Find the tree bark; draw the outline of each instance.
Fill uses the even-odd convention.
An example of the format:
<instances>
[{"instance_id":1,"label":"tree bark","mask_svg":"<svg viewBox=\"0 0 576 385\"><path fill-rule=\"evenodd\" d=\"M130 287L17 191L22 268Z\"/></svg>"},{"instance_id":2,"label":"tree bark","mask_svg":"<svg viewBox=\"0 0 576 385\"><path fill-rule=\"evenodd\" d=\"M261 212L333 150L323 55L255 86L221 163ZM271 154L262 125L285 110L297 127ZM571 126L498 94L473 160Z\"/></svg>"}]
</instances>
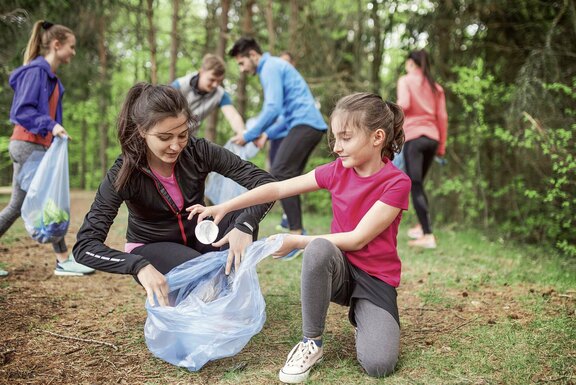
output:
<instances>
[{"instance_id":1,"label":"tree bark","mask_svg":"<svg viewBox=\"0 0 576 385\"><path fill-rule=\"evenodd\" d=\"M103 118L100 120L98 132L100 141L99 152L99 159L101 175L104 176L108 168L107 161L107 151L109 143L108 138L108 123L105 118L108 104L108 79L107 66L108 66L105 40L106 38L106 19L104 13L104 7L101 7L97 22L98 28L98 38L99 80L100 88L98 105L99 103L99 112Z\"/></svg>"},{"instance_id":2,"label":"tree bark","mask_svg":"<svg viewBox=\"0 0 576 385\"><path fill-rule=\"evenodd\" d=\"M273 12L273 0L267 0L265 13L266 17L266 21L268 34L268 50L271 54L275 54L275 48L276 36L274 23ZM295 54L291 52L292 55Z\"/></svg>"},{"instance_id":3,"label":"tree bark","mask_svg":"<svg viewBox=\"0 0 576 385\"><path fill-rule=\"evenodd\" d=\"M178 57L179 37L178 29L179 15L179 0L172 0L173 8L172 18L171 39L170 59L169 78L169 82L171 83L175 80L176 76L176 66Z\"/></svg>"},{"instance_id":4,"label":"tree bark","mask_svg":"<svg viewBox=\"0 0 576 385\"><path fill-rule=\"evenodd\" d=\"M157 56L156 58L157 50L155 33L155 29L153 19L153 0L147 0L146 14L149 28L148 33L148 40L150 52L150 61L151 65L150 70L150 77L151 83L155 85L158 83L157 72Z\"/></svg>"},{"instance_id":5,"label":"tree bark","mask_svg":"<svg viewBox=\"0 0 576 385\"><path fill-rule=\"evenodd\" d=\"M219 35L216 55L224 59L228 34L228 16L230 8L230 0L221 0L221 13L219 21ZM208 117L205 133L205 138L215 143L217 136L217 129L219 113L219 109L215 109Z\"/></svg>"},{"instance_id":6,"label":"tree bark","mask_svg":"<svg viewBox=\"0 0 576 385\"><path fill-rule=\"evenodd\" d=\"M371 15L373 22L373 34L374 44L373 59L371 69L371 77L372 91L377 94L379 94L381 90L380 69L381 69L383 50L383 42L381 22L378 6L379 5L378 1L374 0L372 2L372 8Z\"/></svg>"},{"instance_id":7,"label":"tree bark","mask_svg":"<svg viewBox=\"0 0 576 385\"><path fill-rule=\"evenodd\" d=\"M253 36L253 10L254 0L247 0L243 11L242 32L242 36ZM246 91L247 77L245 73L241 73L238 83L238 111L245 120L246 114L247 98Z\"/></svg>"},{"instance_id":8,"label":"tree bark","mask_svg":"<svg viewBox=\"0 0 576 385\"><path fill-rule=\"evenodd\" d=\"M289 51L295 56L297 48L296 43L298 39L297 35L298 27L299 11L299 7L298 0L290 0L290 4L289 27Z\"/></svg>"}]
</instances>

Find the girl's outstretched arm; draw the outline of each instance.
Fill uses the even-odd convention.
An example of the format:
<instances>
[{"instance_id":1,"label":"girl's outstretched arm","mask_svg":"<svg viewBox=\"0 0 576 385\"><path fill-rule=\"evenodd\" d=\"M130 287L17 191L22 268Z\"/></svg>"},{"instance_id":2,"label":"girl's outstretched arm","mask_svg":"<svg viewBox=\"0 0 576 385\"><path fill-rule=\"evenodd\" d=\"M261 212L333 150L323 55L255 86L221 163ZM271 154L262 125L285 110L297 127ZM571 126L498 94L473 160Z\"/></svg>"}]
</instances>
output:
<instances>
[{"instance_id":1,"label":"girl's outstretched arm","mask_svg":"<svg viewBox=\"0 0 576 385\"><path fill-rule=\"evenodd\" d=\"M365 246L388 227L400 213L401 209L386 204L378 200L364 216L353 231L320 235L294 235L290 234L284 235L284 241L282 246L273 256L284 256L289 252L296 248L305 248L313 239L320 238L326 239L330 241L343 251L353 251L361 249Z\"/></svg>"},{"instance_id":2,"label":"girl's outstretched arm","mask_svg":"<svg viewBox=\"0 0 576 385\"><path fill-rule=\"evenodd\" d=\"M227 213L233 211L259 204L276 201L276 200L308 192L315 191L319 189L313 170L306 174L282 181L265 184L247 192L233 199L218 205L207 207L198 204L188 207L186 210L190 212L188 219L190 219L196 214L198 214L198 223L207 217L213 217L217 225Z\"/></svg>"}]
</instances>

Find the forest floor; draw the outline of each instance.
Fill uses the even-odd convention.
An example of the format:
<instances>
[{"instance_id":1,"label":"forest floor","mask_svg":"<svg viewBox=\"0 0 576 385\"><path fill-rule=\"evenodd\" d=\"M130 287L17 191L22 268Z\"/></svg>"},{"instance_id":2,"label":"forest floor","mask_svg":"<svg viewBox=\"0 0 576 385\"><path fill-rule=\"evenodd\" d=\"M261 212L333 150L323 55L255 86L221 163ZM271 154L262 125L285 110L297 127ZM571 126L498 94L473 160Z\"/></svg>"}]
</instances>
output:
<instances>
[{"instance_id":1,"label":"forest floor","mask_svg":"<svg viewBox=\"0 0 576 385\"><path fill-rule=\"evenodd\" d=\"M576 344L575 299L573 265L569 265L567 275L558 278L565 266L550 268L537 261L531 270L518 269L530 258L507 254L497 261L489 262L497 249L482 250L483 240L467 250L445 232L446 248L431 252L404 252L404 276L398 299L402 325L401 357L396 374L386 379L377 380L366 377L356 362L353 331L347 320L347 308L331 305L327 324L325 360L312 374L310 383L471 384L575 383ZM267 321L263 329L237 356L208 363L201 371L194 373L171 365L153 357L144 342L143 327L146 317L144 292L131 277L97 272L89 277L58 277L53 275L55 261L50 246L37 244L27 236L20 221L2 238L0 262L11 274L0 281L0 384L265 384L278 383L277 373L291 347L299 339L300 309L298 288L301 259L283 263L266 258L258 267L261 285L267 304ZM69 247L93 199L94 192L72 192L72 222L67 240ZM107 240L109 246L122 249L124 240L125 211L121 213ZM458 249L465 250L459 260L449 261ZM527 278L533 271L543 276L542 281ZM314 225L324 231L328 223ZM438 264L433 260L445 260L444 264Z\"/></svg>"}]
</instances>

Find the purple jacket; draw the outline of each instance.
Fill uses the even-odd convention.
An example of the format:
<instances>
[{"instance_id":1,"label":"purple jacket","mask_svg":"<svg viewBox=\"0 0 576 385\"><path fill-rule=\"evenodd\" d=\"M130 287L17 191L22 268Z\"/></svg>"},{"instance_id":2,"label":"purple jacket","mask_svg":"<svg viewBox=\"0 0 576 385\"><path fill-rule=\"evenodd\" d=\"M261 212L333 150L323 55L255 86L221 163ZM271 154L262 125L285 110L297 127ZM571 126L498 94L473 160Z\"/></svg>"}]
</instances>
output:
<instances>
[{"instance_id":1,"label":"purple jacket","mask_svg":"<svg viewBox=\"0 0 576 385\"><path fill-rule=\"evenodd\" d=\"M64 92L64 88L61 82L51 70L50 66L43 56L39 56L29 63L16 69L10 76L9 83L15 92L13 101L10 112L10 119L12 123L21 125L33 134L38 134L44 137L50 132L57 123L62 125L62 97ZM59 87L59 98L56 113L56 119L54 120L50 117L49 110L49 99L56 85Z\"/></svg>"}]
</instances>

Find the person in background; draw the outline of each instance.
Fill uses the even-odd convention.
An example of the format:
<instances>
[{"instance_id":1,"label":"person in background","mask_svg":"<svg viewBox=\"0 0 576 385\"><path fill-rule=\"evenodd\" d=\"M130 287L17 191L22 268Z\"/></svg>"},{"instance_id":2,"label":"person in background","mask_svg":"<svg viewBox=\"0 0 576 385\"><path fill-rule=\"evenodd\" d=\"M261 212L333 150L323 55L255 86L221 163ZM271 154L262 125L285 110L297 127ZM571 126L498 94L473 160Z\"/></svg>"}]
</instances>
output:
<instances>
[{"instance_id":1,"label":"person in background","mask_svg":"<svg viewBox=\"0 0 576 385\"><path fill-rule=\"evenodd\" d=\"M24 55L24 65L18 68L11 74L9 82L14 91L14 96L9 118L14 125L13 133L10 139L9 151L13 164L12 196L9 203L0 213L0 238L8 230L20 215L26 192L22 190L17 178L28 157L35 151L45 152L50 146L54 136L69 136L63 125L62 98L65 89L56 74L60 65L69 64L75 55L76 39L73 31L64 26L41 20L35 23ZM93 273L95 271L76 262L72 254L69 255L65 240L61 240L52 244L56 257L55 275L64 276L81 276ZM7 275L6 271L0 271L0 275Z\"/></svg>"},{"instance_id":2,"label":"person in background","mask_svg":"<svg viewBox=\"0 0 576 385\"><path fill-rule=\"evenodd\" d=\"M225 273L229 274L233 265L238 268L246 249L257 237L259 223L270 209L271 204L264 204L233 212L219 223L218 241L209 245L202 244L195 236L196 221L186 221L184 208L204 201L204 186L209 172L217 172L249 189L274 181L271 175L227 150L204 139L194 137L191 133L195 130L197 122L182 94L170 86L139 83L131 88L123 104L117 123L118 137L122 153L109 170L98 188L94 201L77 235L74 254L81 263L105 272L133 275L144 288L151 304L155 304L154 295L161 306L167 305L169 289L164 275L173 268L204 253L217 250L229 243L229 250ZM112 249L105 244L106 237L123 202L128 210L127 240L123 251Z\"/></svg>"},{"instance_id":3,"label":"person in background","mask_svg":"<svg viewBox=\"0 0 576 385\"><path fill-rule=\"evenodd\" d=\"M302 174L308 158L327 130L327 126L320 112L316 107L314 98L306 82L297 70L289 63L268 53L263 53L260 47L254 39L249 37L242 37L234 43L228 54L236 60L242 72L253 75L258 74L263 90L264 98L263 107L253 128L245 133L232 138L236 143L242 145L255 140L273 124L280 115L284 117L287 133L277 151L271 167L271 174L279 180L285 180ZM283 209L286 214L291 234L304 234L301 204L299 196L291 196L281 200ZM300 250L295 249L288 258L294 258L299 254Z\"/></svg>"},{"instance_id":4,"label":"person in background","mask_svg":"<svg viewBox=\"0 0 576 385\"><path fill-rule=\"evenodd\" d=\"M401 263L397 249L397 234L403 211L408 209L410 185L410 178L391 163L395 153L399 152L404 141L402 110L396 104L382 100L380 96L369 93L357 93L342 98L337 104L331 116L332 149L338 157L335 161L318 167L307 174L258 187L222 204L210 207L198 205L187 208L191 216L198 215L198 221L211 215L216 223L233 210L325 188L331 195L333 218L330 234L310 236L285 233L282 246L274 255L280 257L285 256L295 248L304 249L301 274L302 340L291 350L283 367L279 373L279 379L286 383L299 383L307 381L311 368L323 358L323 335L330 301L349 307L349 319L356 328L355 336L357 359L368 375L381 378L393 372L399 356L400 338L399 314L396 299L401 273Z\"/></svg>"},{"instance_id":5,"label":"person in background","mask_svg":"<svg viewBox=\"0 0 576 385\"><path fill-rule=\"evenodd\" d=\"M410 246L425 248L436 248L437 244L432 228L427 197L424 188L424 180L436 155L443 158L446 148L447 128L448 120L444 90L434 79L431 73L431 67L429 56L425 50L412 51L408 56L405 66L407 74L399 78L397 88L397 102L403 109L405 116L404 128L406 139L403 151L406 172L412 181L411 198L420 224L408 230L408 236L414 240L409 241Z\"/></svg>"},{"instance_id":6,"label":"person in background","mask_svg":"<svg viewBox=\"0 0 576 385\"><path fill-rule=\"evenodd\" d=\"M201 122L211 113L219 107L236 134L242 134L247 130L242 117L233 105L229 95L222 86L226 71L223 59L216 55L208 54L203 58L201 67L199 71L174 80L172 86L180 91L187 99L190 109L198 118Z\"/></svg>"},{"instance_id":7,"label":"person in background","mask_svg":"<svg viewBox=\"0 0 576 385\"><path fill-rule=\"evenodd\" d=\"M268 166L273 164L277 153L283 140L288 134L288 129L283 115L280 115L273 124L273 125L265 130L255 142L258 148L263 148L268 140L270 144L268 154ZM283 211L280 224L275 227L279 231L289 231L290 228L286 214ZM287 51L283 51L279 57L295 67L295 61L293 55Z\"/></svg>"}]
</instances>

